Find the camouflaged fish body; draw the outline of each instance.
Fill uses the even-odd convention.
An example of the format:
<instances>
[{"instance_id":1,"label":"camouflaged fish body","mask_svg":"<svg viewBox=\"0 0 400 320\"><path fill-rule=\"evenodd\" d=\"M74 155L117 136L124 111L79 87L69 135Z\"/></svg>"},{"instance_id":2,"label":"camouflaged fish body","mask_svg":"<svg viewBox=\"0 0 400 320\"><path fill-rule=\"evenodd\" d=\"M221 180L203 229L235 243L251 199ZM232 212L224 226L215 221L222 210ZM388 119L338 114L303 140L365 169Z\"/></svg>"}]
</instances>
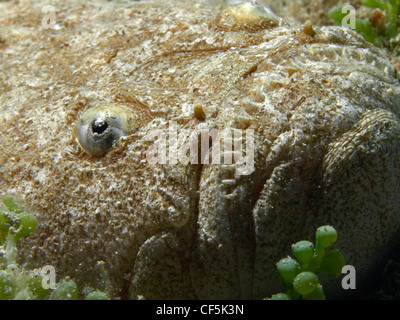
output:
<instances>
[{"instance_id":1,"label":"camouflaged fish body","mask_svg":"<svg viewBox=\"0 0 400 320\"><path fill-rule=\"evenodd\" d=\"M400 88L394 67L380 50L367 43L353 31L337 27L314 27L315 34L302 26L290 26L261 7L246 4L241 7L220 7L188 2L147 2L133 3L55 1L56 23L54 30L42 28L42 2L0 3L1 44L0 105L0 193L17 195L36 212L39 227L21 246L20 261L33 268L51 264L56 268L58 278L68 275L82 285L102 289L122 298L227 298L262 298L282 290L275 263L290 252L290 244L303 239L312 239L315 229L322 224L332 224L339 233L337 246L357 271L358 289L366 284L388 250L396 243L399 224L399 160L400 141L399 108ZM168 133L173 124L180 133L185 128L199 136L202 130L231 130L254 130L254 169L251 174L238 175L234 166L198 163L149 163L146 153L154 143L147 137L155 129ZM85 111L109 109L126 111L131 128L103 154L93 155L83 149L77 136ZM106 128L99 121L98 132ZM328 280L326 288L333 286Z\"/></svg>"}]
</instances>

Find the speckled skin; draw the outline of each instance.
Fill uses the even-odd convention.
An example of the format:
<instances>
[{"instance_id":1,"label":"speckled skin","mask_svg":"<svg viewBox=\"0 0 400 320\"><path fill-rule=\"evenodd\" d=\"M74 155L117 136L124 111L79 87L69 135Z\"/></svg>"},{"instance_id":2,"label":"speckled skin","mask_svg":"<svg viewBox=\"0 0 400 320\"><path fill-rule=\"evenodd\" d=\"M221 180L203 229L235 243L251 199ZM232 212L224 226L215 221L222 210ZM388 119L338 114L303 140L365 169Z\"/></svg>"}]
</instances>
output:
<instances>
[{"instance_id":1,"label":"speckled skin","mask_svg":"<svg viewBox=\"0 0 400 320\"><path fill-rule=\"evenodd\" d=\"M36 213L39 228L21 244L20 261L30 267L55 266L58 279L69 274L81 287L90 286L105 290L120 298L208 298L261 298L283 290L274 264L290 252L291 243L304 239L312 239L316 227L331 223L340 235L337 246L356 269L358 290L374 279L374 269L398 238L399 216L400 88L395 70L380 50L366 43L355 32L336 27L315 28L315 36L305 33L302 26L289 26L282 22L276 27L234 28L216 23L221 8L204 4L168 2L131 3L55 1L57 29L42 29L41 1L0 2L1 43L0 48L0 194L15 194ZM251 129L255 131L255 169L252 174L238 176L219 165L149 164L145 153L152 144L145 136L153 129L167 129L171 120L176 121L179 129L224 128ZM75 127L82 113L92 107L111 104L127 108L137 119L138 131L120 140L106 155L98 157L85 153L77 143ZM201 121L192 114L195 105L201 105L206 119ZM236 179L233 185L222 184L223 179ZM328 278L325 289L333 288Z\"/></svg>"}]
</instances>

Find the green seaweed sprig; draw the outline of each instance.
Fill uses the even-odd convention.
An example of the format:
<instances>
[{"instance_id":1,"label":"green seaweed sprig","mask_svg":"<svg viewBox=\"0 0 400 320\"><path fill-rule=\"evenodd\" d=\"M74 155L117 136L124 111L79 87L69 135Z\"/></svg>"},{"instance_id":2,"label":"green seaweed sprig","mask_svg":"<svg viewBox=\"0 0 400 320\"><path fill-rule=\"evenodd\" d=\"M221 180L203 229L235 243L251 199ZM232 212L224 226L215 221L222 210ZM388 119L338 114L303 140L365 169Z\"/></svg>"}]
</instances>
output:
<instances>
[{"instance_id":1,"label":"green seaweed sprig","mask_svg":"<svg viewBox=\"0 0 400 320\"><path fill-rule=\"evenodd\" d=\"M17 244L20 239L35 231L37 226L36 220L34 216L30 214L10 196L6 196L2 198L6 207L0 209L0 243L1 247L0 264L0 299L43 299L48 291L41 286L41 277L39 273L35 271L27 272L21 269L16 260L17 256Z\"/></svg>"},{"instance_id":2,"label":"green seaweed sprig","mask_svg":"<svg viewBox=\"0 0 400 320\"><path fill-rule=\"evenodd\" d=\"M399 46L398 39L400 23L399 11L400 7L400 0L361 0L361 4L367 7L376 9L374 13L369 20L358 18L355 19L355 30L359 33L368 41L380 47L385 47L394 50ZM333 20L335 25L342 25L342 22L348 13L343 13L342 10L346 4L345 4L331 8L328 13L328 17Z\"/></svg>"},{"instance_id":3,"label":"green seaweed sprig","mask_svg":"<svg viewBox=\"0 0 400 320\"><path fill-rule=\"evenodd\" d=\"M345 263L345 259L338 249L327 249L337 241L337 231L331 226L326 225L318 228L316 232L316 238L315 247L312 242L304 240L298 242L292 245L292 251L297 260L289 256L280 260L277 264L277 268L283 282L286 292L273 295L270 300L324 300L325 298L322 285L319 283L319 279L317 273L327 273L339 276Z\"/></svg>"},{"instance_id":4,"label":"green seaweed sprig","mask_svg":"<svg viewBox=\"0 0 400 320\"><path fill-rule=\"evenodd\" d=\"M42 300L46 299L59 300L75 300L81 298L76 283L67 277L56 284L55 290L51 290L43 284L44 277L39 270L28 270L21 268L16 259L18 251L17 246L18 241L36 230L37 225L36 218L10 196L4 196L3 200L5 207L0 208L0 300ZM82 296L87 300L108 300L109 298L105 293L96 290Z\"/></svg>"}]
</instances>

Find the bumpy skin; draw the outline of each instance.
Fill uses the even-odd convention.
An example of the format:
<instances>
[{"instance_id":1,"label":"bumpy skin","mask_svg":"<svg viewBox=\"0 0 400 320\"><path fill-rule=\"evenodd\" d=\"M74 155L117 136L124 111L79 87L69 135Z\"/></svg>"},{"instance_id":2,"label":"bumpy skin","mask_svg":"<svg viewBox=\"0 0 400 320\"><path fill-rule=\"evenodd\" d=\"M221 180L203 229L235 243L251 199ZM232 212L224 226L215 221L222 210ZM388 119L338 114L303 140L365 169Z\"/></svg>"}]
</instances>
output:
<instances>
[{"instance_id":1,"label":"bumpy skin","mask_svg":"<svg viewBox=\"0 0 400 320\"><path fill-rule=\"evenodd\" d=\"M42 2L0 3L1 45L0 72L0 194L15 194L36 212L39 228L21 244L20 261L30 267L55 266L58 279L68 274L82 286L91 286L108 291L121 298L261 298L282 290L275 263L290 252L291 243L304 239L312 239L315 229L322 224L332 224L340 235L337 246L357 271L358 289L375 277L374 270L397 239L399 223L399 163L400 137L399 112L400 90L395 70L380 50L368 44L351 30L335 27L316 28L313 37L300 26L257 24L242 16L237 22L218 7L205 4L169 1L135 3L52 1L56 11L56 29L42 29ZM253 129L255 133L255 170L249 175L236 175L234 170L215 164L150 164L145 153L153 143L145 138L152 129L168 130L170 121L176 121L178 129L195 130L217 128ZM84 152L77 142L75 127L82 113L93 106L117 105L128 109L137 121L138 130L117 142L105 156L92 156ZM201 105L205 119L194 116L194 107Z\"/></svg>"}]
</instances>

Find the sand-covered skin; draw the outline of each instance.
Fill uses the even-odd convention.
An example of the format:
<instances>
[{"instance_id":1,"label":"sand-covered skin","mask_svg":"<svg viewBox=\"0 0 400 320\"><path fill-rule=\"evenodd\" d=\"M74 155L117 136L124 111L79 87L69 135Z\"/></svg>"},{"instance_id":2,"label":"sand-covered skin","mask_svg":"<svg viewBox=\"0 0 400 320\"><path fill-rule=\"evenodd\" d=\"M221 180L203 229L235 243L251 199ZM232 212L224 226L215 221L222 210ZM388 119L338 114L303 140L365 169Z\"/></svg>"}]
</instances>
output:
<instances>
[{"instance_id":1,"label":"sand-covered skin","mask_svg":"<svg viewBox=\"0 0 400 320\"><path fill-rule=\"evenodd\" d=\"M337 246L357 271L359 290L374 276L373 269L397 240L396 232L400 224L399 191L399 114L400 88L395 70L383 53L350 30L336 27L314 27L315 35L303 31L303 26L291 26L282 21L263 23L243 14L235 20L235 11L221 12L219 6L199 3L170 1L134 3L55 1L56 29L44 29L42 25L44 1L0 2L1 43L0 48L0 194L10 193L18 197L37 214L38 228L21 246L20 261L30 267L55 266L58 278L69 274L81 287L90 286L105 290L119 298L262 298L282 290L275 263L290 252L290 244L302 239L312 239L316 226L332 224L340 234ZM151 164L145 154L153 142L145 138L154 129L168 131L175 122L178 130L225 129L254 130L254 171L248 175L238 175L234 169L208 164ZM84 152L77 140L76 127L82 114L93 107L112 106L124 107L133 117L137 131L119 141L104 156L94 156ZM198 115L199 105L205 117Z\"/></svg>"}]
</instances>

